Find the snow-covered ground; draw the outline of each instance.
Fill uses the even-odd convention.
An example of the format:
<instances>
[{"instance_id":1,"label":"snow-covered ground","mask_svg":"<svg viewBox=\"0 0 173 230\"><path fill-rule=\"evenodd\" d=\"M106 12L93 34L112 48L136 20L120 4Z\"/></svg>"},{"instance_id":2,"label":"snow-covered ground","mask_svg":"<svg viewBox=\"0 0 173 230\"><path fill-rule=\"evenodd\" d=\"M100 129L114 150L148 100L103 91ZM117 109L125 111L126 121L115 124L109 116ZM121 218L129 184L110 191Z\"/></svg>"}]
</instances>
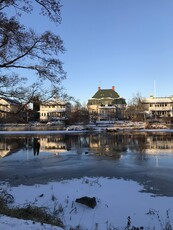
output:
<instances>
[{"instance_id":1,"label":"snow-covered ground","mask_svg":"<svg viewBox=\"0 0 173 230\"><path fill-rule=\"evenodd\" d=\"M25 204L31 204L48 208L51 212L55 211L59 213L65 226L68 230L72 227L80 226L79 230L101 230L124 229L127 225L129 215L131 226L140 227L145 227L145 229L163 230L166 224L173 224L173 197L157 197L152 194L145 193L142 186L133 181L126 181L122 179L96 178L87 178L76 179L50 183L42 185L26 186L22 185L18 187L12 187L4 185L9 193L14 196L15 200L13 205L21 207ZM34 230L43 229L60 230L60 228L38 223L34 223L31 221L19 220L3 216L0 216L0 229L11 230L11 229L22 230L30 229ZM76 198L79 198L83 196L95 197L97 202L97 206L93 209L81 204L75 202Z\"/></svg>"}]
</instances>

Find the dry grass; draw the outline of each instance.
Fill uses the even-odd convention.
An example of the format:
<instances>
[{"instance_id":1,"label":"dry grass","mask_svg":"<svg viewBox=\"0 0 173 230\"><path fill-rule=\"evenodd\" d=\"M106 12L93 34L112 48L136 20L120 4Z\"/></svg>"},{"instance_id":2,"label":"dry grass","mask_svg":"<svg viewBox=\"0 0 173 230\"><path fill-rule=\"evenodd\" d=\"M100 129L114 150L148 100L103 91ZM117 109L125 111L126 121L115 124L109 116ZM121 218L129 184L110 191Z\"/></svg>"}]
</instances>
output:
<instances>
[{"instance_id":1,"label":"dry grass","mask_svg":"<svg viewBox=\"0 0 173 230\"><path fill-rule=\"evenodd\" d=\"M64 226L61 220L56 216L51 215L47 210L48 209L40 207L29 205L27 205L21 208L19 207L10 208L8 204L13 203L14 199L12 196L5 191L4 190L0 192L0 208L1 206L0 213L2 215L4 215L20 219L31 220L34 222L39 222L43 224L48 224L61 227L63 228Z\"/></svg>"}]
</instances>

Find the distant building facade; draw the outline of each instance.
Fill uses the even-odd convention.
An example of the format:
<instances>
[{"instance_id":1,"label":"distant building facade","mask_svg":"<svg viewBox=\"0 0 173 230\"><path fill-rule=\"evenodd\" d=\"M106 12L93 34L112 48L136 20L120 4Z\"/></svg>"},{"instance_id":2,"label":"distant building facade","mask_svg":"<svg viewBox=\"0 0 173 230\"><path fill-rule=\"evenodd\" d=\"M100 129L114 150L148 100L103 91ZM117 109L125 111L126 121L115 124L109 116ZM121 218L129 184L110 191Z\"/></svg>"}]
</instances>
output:
<instances>
[{"instance_id":1,"label":"distant building facade","mask_svg":"<svg viewBox=\"0 0 173 230\"><path fill-rule=\"evenodd\" d=\"M1 120L5 120L9 118L18 111L21 106L21 104L17 101L12 99L6 98L0 98L0 118Z\"/></svg>"},{"instance_id":2,"label":"distant building facade","mask_svg":"<svg viewBox=\"0 0 173 230\"><path fill-rule=\"evenodd\" d=\"M151 117L173 117L173 96L167 97L156 97L150 96L152 97L142 99L141 102L144 105L146 114L147 115Z\"/></svg>"},{"instance_id":3,"label":"distant building facade","mask_svg":"<svg viewBox=\"0 0 173 230\"><path fill-rule=\"evenodd\" d=\"M67 115L71 110L71 105L70 103L57 100L53 100L49 101L40 103L40 112L39 110L40 117L40 121L57 121L57 120L61 121L65 121L67 119Z\"/></svg>"},{"instance_id":4,"label":"distant building facade","mask_svg":"<svg viewBox=\"0 0 173 230\"><path fill-rule=\"evenodd\" d=\"M91 99L88 100L87 106L89 113L91 122L92 121L114 121L118 119L122 119L124 118L124 114L126 107L126 102L124 98L120 97L118 93L115 91L115 87L113 85L111 89L102 89L99 87L98 86L98 90Z\"/></svg>"}]
</instances>

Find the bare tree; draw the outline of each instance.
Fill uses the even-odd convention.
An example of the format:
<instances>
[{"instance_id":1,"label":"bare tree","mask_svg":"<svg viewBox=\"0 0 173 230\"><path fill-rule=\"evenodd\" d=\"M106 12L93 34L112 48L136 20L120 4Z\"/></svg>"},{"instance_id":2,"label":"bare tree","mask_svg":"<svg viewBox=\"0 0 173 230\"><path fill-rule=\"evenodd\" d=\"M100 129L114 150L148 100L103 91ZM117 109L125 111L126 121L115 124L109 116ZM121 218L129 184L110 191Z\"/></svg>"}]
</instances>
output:
<instances>
[{"instance_id":1,"label":"bare tree","mask_svg":"<svg viewBox=\"0 0 173 230\"><path fill-rule=\"evenodd\" d=\"M125 112L125 116L131 120L137 121L144 120L145 118L145 106L141 103L142 99L142 97L140 93L139 92L135 94L134 94L132 98L129 100L126 111Z\"/></svg>"},{"instance_id":2,"label":"bare tree","mask_svg":"<svg viewBox=\"0 0 173 230\"><path fill-rule=\"evenodd\" d=\"M59 55L65 52L63 42L59 36L50 31L46 31L42 34L38 34L32 29L21 24L20 20L19 20L23 13L32 13L34 4L38 5L40 8L41 14L47 17L56 24L61 23L61 18L60 11L61 5L59 0L0 0L0 97L8 97L17 99L26 105L31 101L34 96L44 97L46 96L51 98L55 91L61 90L60 86L62 81L67 76L63 68L63 63L59 60ZM20 76L18 73L19 70L29 71L30 74L35 77L35 82L28 86L28 79L24 76ZM43 91L43 86L45 81L50 83L49 91ZM7 12L9 8L14 8L15 15L9 16Z\"/></svg>"},{"instance_id":3,"label":"bare tree","mask_svg":"<svg viewBox=\"0 0 173 230\"><path fill-rule=\"evenodd\" d=\"M88 124L89 120L89 113L85 106L82 106L80 102L78 101L80 100L75 100L74 105L73 103L71 111L68 115L68 119L67 124L77 124L81 123L84 124Z\"/></svg>"}]
</instances>

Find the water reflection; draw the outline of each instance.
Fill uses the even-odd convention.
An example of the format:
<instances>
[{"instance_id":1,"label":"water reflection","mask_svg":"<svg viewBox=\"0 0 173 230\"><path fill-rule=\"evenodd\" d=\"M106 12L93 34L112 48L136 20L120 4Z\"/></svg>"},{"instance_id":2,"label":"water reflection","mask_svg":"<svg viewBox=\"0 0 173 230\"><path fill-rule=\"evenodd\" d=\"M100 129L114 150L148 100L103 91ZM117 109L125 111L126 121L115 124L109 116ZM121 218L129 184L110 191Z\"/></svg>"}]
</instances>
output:
<instances>
[{"instance_id":1,"label":"water reflection","mask_svg":"<svg viewBox=\"0 0 173 230\"><path fill-rule=\"evenodd\" d=\"M127 150L127 145L126 136L120 134L118 135L109 135L106 133L102 134L94 135L90 136L90 152L91 150L94 154L102 156L109 156L117 158L120 158L122 152L126 152Z\"/></svg>"},{"instance_id":2,"label":"water reflection","mask_svg":"<svg viewBox=\"0 0 173 230\"><path fill-rule=\"evenodd\" d=\"M39 138L34 138L33 145L34 155L39 155L40 147L40 145Z\"/></svg>"},{"instance_id":3,"label":"water reflection","mask_svg":"<svg viewBox=\"0 0 173 230\"><path fill-rule=\"evenodd\" d=\"M119 133L111 134L113 133L85 134L74 135L65 134L40 135L30 136L32 135L12 136L13 135L0 136L0 157L2 158L6 157L7 158L11 157L13 154L13 158L17 160L18 154L16 153L25 154L25 153L30 154L32 153L33 157L39 156L46 156L54 154L56 155L68 153L69 154L76 154L80 155L85 154L90 154L98 156L106 157L110 157L115 159L119 159L123 156L130 155L135 155L135 159L140 161L147 160L149 155L157 155L156 161L158 165L158 155L165 154L173 153L173 133L153 133L142 132L140 133ZM28 154L27 157L28 160Z\"/></svg>"}]
</instances>

